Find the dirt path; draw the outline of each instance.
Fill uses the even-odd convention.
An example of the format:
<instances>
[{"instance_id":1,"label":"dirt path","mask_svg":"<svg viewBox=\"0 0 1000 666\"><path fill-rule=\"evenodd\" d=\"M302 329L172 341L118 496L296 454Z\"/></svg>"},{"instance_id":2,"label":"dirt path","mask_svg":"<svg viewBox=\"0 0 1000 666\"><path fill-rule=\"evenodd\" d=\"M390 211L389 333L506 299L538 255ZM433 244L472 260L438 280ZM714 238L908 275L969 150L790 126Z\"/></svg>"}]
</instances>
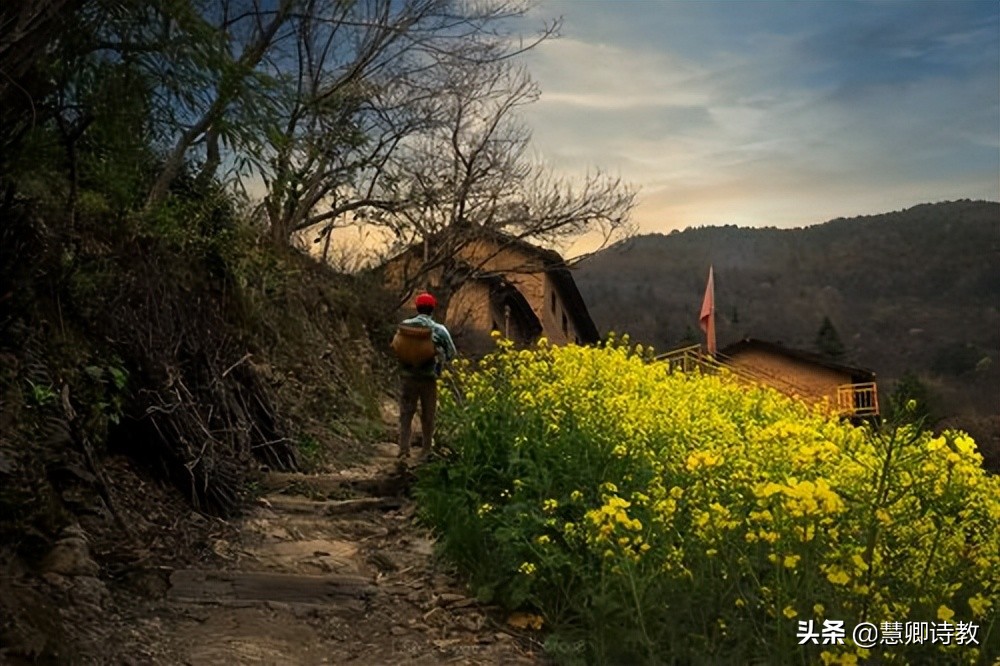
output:
<instances>
[{"instance_id":1,"label":"dirt path","mask_svg":"<svg viewBox=\"0 0 1000 666\"><path fill-rule=\"evenodd\" d=\"M395 444L378 445L369 464L326 474L268 474L264 480L265 497L241 520L233 542L220 540L214 549L224 564L218 568L163 571L151 576L160 593L129 620L135 644L130 661L136 664L187 664L193 666L221 664L429 664L542 664L538 645L531 636L516 635L501 623L503 617L468 598L455 579L434 565L431 536L413 523L414 503L405 496L406 479L397 469Z\"/></svg>"}]
</instances>

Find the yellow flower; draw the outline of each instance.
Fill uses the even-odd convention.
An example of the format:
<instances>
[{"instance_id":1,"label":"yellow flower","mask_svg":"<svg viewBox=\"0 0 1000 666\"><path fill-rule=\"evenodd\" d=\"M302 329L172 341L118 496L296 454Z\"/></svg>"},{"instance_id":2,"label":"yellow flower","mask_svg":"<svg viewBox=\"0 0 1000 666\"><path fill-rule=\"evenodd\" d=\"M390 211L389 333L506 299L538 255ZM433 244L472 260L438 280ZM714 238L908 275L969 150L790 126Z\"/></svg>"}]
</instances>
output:
<instances>
[{"instance_id":1,"label":"yellow flower","mask_svg":"<svg viewBox=\"0 0 1000 666\"><path fill-rule=\"evenodd\" d=\"M834 567L827 573L827 579L832 583L838 585L846 585L850 579L849 575L841 569Z\"/></svg>"},{"instance_id":2,"label":"yellow flower","mask_svg":"<svg viewBox=\"0 0 1000 666\"><path fill-rule=\"evenodd\" d=\"M774 543L778 540L780 535L777 532L761 530L758 535L760 539L769 543Z\"/></svg>"},{"instance_id":3,"label":"yellow flower","mask_svg":"<svg viewBox=\"0 0 1000 666\"><path fill-rule=\"evenodd\" d=\"M856 554L852 556L852 561L856 569L860 572L864 572L868 570L868 565L860 555Z\"/></svg>"},{"instance_id":4,"label":"yellow flower","mask_svg":"<svg viewBox=\"0 0 1000 666\"><path fill-rule=\"evenodd\" d=\"M798 614L796 610L790 605L784 608L782 612L786 618L790 619L796 617Z\"/></svg>"},{"instance_id":5,"label":"yellow flower","mask_svg":"<svg viewBox=\"0 0 1000 666\"><path fill-rule=\"evenodd\" d=\"M542 508L546 513L550 513L557 509L559 505L558 501L552 498L544 500Z\"/></svg>"},{"instance_id":6,"label":"yellow flower","mask_svg":"<svg viewBox=\"0 0 1000 666\"><path fill-rule=\"evenodd\" d=\"M953 610L944 605L940 605L937 611L937 617L938 619L946 622L951 620L955 614Z\"/></svg>"},{"instance_id":7,"label":"yellow flower","mask_svg":"<svg viewBox=\"0 0 1000 666\"><path fill-rule=\"evenodd\" d=\"M799 555L786 555L783 561L784 567L790 569L795 569L800 559L801 559Z\"/></svg>"},{"instance_id":8,"label":"yellow flower","mask_svg":"<svg viewBox=\"0 0 1000 666\"><path fill-rule=\"evenodd\" d=\"M570 499L573 501L579 501L582 499L583 495L579 490L575 490L570 493Z\"/></svg>"},{"instance_id":9,"label":"yellow flower","mask_svg":"<svg viewBox=\"0 0 1000 666\"><path fill-rule=\"evenodd\" d=\"M698 451L689 455L686 461L686 468L690 471L694 471L702 467L708 468L718 465L722 461L720 457L709 452L705 451Z\"/></svg>"},{"instance_id":10,"label":"yellow flower","mask_svg":"<svg viewBox=\"0 0 1000 666\"><path fill-rule=\"evenodd\" d=\"M536 543L543 545L547 544L551 542L550 536L542 534L536 538Z\"/></svg>"},{"instance_id":11,"label":"yellow flower","mask_svg":"<svg viewBox=\"0 0 1000 666\"><path fill-rule=\"evenodd\" d=\"M858 662L857 659L857 655L850 653L837 654L825 651L819 655L824 666L856 666Z\"/></svg>"},{"instance_id":12,"label":"yellow flower","mask_svg":"<svg viewBox=\"0 0 1000 666\"><path fill-rule=\"evenodd\" d=\"M992 602L984 597L980 593L968 599L968 604L972 612L975 617L983 617L991 606Z\"/></svg>"},{"instance_id":13,"label":"yellow flower","mask_svg":"<svg viewBox=\"0 0 1000 666\"><path fill-rule=\"evenodd\" d=\"M823 604L818 603L813 605L813 611L816 616L822 616L825 610L825 608Z\"/></svg>"}]
</instances>

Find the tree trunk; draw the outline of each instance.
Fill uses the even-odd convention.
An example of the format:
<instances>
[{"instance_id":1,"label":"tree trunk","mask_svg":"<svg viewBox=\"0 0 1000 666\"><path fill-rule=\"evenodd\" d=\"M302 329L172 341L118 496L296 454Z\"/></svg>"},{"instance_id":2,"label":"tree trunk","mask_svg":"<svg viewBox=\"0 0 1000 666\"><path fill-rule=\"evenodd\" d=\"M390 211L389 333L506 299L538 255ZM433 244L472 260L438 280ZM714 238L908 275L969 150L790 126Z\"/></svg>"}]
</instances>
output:
<instances>
[{"instance_id":1,"label":"tree trunk","mask_svg":"<svg viewBox=\"0 0 1000 666\"><path fill-rule=\"evenodd\" d=\"M218 85L216 98L198 121L182 134L171 151L147 198L145 209L149 210L164 200L172 183L184 162L184 157L192 145L208 131L211 126L221 118L229 104L238 96L242 81L256 68L268 50L279 27L284 24L294 0L282 0L270 24L263 28L254 41L245 48L238 62L232 64L232 68L224 68Z\"/></svg>"}]
</instances>

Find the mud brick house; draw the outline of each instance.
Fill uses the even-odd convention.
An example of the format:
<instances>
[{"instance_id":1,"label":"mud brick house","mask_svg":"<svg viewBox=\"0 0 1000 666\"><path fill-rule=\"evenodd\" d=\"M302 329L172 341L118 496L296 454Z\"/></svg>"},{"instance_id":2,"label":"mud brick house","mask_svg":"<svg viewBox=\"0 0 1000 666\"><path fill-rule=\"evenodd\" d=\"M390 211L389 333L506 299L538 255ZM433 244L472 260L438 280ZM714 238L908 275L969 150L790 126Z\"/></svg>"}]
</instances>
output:
<instances>
[{"instance_id":1,"label":"mud brick house","mask_svg":"<svg viewBox=\"0 0 1000 666\"><path fill-rule=\"evenodd\" d=\"M739 374L756 377L762 382L785 393L813 403L826 402L838 413L848 416L868 416L879 414L877 388L873 371L837 363L817 354L791 349L779 344L746 338L719 350L719 362Z\"/></svg>"},{"instance_id":2,"label":"mud brick house","mask_svg":"<svg viewBox=\"0 0 1000 666\"><path fill-rule=\"evenodd\" d=\"M589 344L597 342L600 336L569 269L558 253L503 234L479 231L474 239L465 240L443 261L440 252L424 275L420 275L429 257L435 256L435 251L423 243L412 246L383 265L383 278L388 287L401 291L419 275L419 289L427 289L440 298L446 290L435 287L442 284L443 266L447 265L453 275L460 274L464 278L447 300L444 322L450 329L456 344L463 354L475 356L492 350L491 331L499 331L519 344L528 344L543 336L554 344ZM425 243L436 243L433 237Z\"/></svg>"},{"instance_id":3,"label":"mud brick house","mask_svg":"<svg viewBox=\"0 0 1000 666\"><path fill-rule=\"evenodd\" d=\"M716 372L724 369L743 382L770 387L792 397L811 403L825 405L833 413L850 418L861 418L879 415L877 387L873 371L837 363L817 354L792 349L779 344L748 338L722 348L713 358L698 345L677 349L658 356L657 360L668 363L674 368L686 371Z\"/></svg>"}]
</instances>

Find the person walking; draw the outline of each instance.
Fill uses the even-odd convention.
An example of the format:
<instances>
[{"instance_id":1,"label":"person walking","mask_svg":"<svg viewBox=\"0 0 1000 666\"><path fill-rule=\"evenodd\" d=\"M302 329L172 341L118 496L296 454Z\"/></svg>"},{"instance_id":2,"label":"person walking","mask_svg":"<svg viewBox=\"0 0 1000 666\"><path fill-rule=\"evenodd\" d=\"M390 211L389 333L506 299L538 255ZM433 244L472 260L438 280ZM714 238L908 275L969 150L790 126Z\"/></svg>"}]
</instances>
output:
<instances>
[{"instance_id":1,"label":"person walking","mask_svg":"<svg viewBox=\"0 0 1000 666\"><path fill-rule=\"evenodd\" d=\"M457 352L448 328L433 319L433 313L437 305L436 299L429 293L418 294L415 300L417 315L401 322L400 326L429 328L435 351L434 357L419 365L411 365L400 361L400 375L401 379L399 409L400 407L399 459L404 460L410 456L410 443L413 417L419 401L422 438L423 456L428 455L432 448L437 398L437 380L441 373L444 363L455 358Z\"/></svg>"}]
</instances>

